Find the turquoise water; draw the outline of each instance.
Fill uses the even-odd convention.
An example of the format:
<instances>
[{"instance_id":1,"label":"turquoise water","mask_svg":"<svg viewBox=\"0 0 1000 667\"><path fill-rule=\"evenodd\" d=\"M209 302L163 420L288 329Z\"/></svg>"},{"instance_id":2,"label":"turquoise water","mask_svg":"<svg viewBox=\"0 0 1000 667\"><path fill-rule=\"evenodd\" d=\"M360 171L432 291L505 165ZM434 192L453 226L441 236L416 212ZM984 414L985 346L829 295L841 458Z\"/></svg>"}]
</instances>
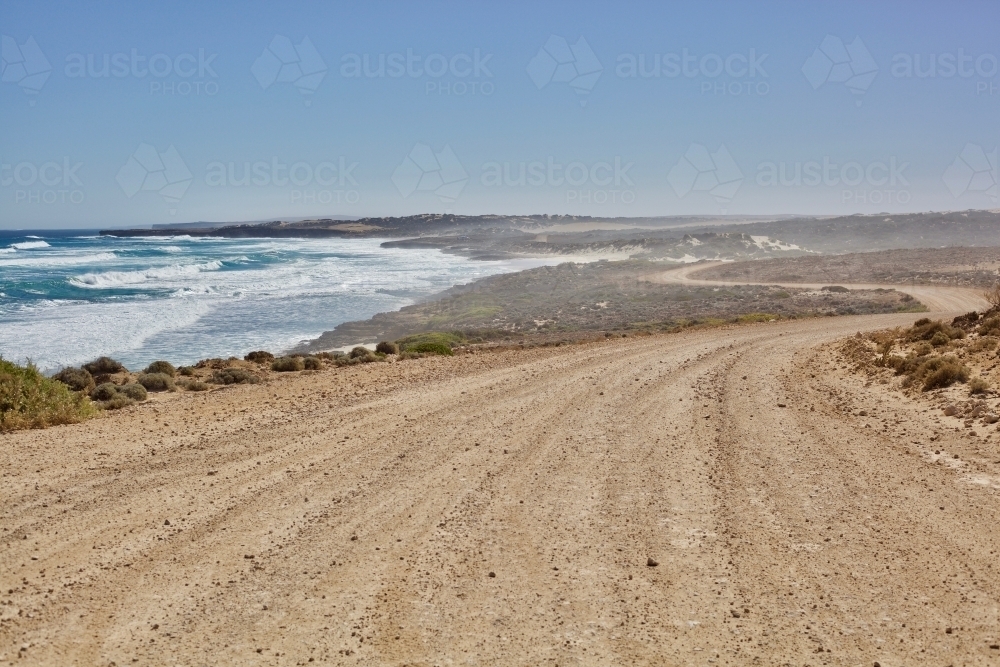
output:
<instances>
[{"instance_id":1,"label":"turquoise water","mask_svg":"<svg viewBox=\"0 0 1000 667\"><path fill-rule=\"evenodd\" d=\"M202 358L240 356L253 349L283 350L350 320L365 319L378 312L394 310L457 283L464 283L484 276L551 263L538 260L479 262L434 251L379 248L381 240L289 239L209 239L184 236L124 239L101 237L91 232L0 232L0 356L20 363L30 359L46 372L109 354L135 370L158 358L184 365Z\"/></svg>"}]
</instances>

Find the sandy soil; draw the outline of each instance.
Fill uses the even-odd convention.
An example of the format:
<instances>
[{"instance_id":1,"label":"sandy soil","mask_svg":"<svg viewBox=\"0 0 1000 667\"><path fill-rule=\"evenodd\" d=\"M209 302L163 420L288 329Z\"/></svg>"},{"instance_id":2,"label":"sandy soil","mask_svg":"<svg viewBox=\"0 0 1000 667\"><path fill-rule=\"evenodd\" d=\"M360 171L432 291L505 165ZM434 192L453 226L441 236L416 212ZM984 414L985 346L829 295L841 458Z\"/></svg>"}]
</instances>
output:
<instances>
[{"instance_id":1,"label":"sandy soil","mask_svg":"<svg viewBox=\"0 0 1000 667\"><path fill-rule=\"evenodd\" d=\"M936 415L839 366L827 343L860 330L912 323L913 314L815 319L605 341L586 345L466 355L290 375L267 384L170 395L85 424L0 436L0 659L5 663L43 665L302 665L306 664L419 665L780 665L994 665L1000 662L1000 447L995 429L977 436L941 427Z\"/></svg>"}]
</instances>

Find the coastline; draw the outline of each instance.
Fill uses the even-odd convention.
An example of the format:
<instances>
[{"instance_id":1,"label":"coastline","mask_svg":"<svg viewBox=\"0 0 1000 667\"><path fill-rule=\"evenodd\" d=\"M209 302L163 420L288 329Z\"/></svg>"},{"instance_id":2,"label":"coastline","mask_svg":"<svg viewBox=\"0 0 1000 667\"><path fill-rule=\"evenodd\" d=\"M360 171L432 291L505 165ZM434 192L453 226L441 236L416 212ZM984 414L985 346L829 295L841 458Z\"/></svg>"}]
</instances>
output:
<instances>
[{"instance_id":1,"label":"coastline","mask_svg":"<svg viewBox=\"0 0 1000 667\"><path fill-rule=\"evenodd\" d=\"M369 345L382 340L392 341L417 334L447 333L463 344L547 344L626 334L667 332L702 325L840 315L915 312L923 308L914 298L890 289L859 290L800 288L755 284L724 286L657 282L650 277L685 264L638 259L607 260L597 259L585 263L569 262L489 276L470 283L456 285L440 293L394 311L379 313L368 319L345 322L318 337L295 346L288 352L305 354L349 348L358 344Z\"/></svg>"}]
</instances>

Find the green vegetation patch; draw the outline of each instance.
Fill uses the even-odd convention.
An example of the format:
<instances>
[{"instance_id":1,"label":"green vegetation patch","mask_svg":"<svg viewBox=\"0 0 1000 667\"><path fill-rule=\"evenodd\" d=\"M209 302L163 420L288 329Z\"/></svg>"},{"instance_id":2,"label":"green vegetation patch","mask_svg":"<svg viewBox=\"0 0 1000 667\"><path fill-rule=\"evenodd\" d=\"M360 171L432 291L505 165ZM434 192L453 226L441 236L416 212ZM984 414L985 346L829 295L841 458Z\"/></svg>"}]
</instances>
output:
<instances>
[{"instance_id":1,"label":"green vegetation patch","mask_svg":"<svg viewBox=\"0 0 1000 667\"><path fill-rule=\"evenodd\" d=\"M84 394L71 391L66 384L44 376L30 363L25 367L0 359L0 432L31 428L42 428L53 425L75 423L94 415L94 408Z\"/></svg>"},{"instance_id":2,"label":"green vegetation patch","mask_svg":"<svg viewBox=\"0 0 1000 667\"><path fill-rule=\"evenodd\" d=\"M400 351L452 355L452 348L465 342L465 336L459 332L427 332L407 336L396 341ZM447 348L447 352L442 352L443 348Z\"/></svg>"}]
</instances>

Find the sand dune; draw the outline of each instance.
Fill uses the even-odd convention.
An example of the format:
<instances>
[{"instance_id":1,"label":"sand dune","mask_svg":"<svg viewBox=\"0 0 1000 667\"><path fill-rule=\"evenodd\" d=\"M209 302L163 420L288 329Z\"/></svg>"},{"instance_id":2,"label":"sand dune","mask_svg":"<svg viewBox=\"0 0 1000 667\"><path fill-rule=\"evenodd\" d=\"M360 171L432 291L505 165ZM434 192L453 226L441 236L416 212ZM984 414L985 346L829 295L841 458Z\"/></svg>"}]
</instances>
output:
<instances>
[{"instance_id":1,"label":"sand dune","mask_svg":"<svg viewBox=\"0 0 1000 667\"><path fill-rule=\"evenodd\" d=\"M468 355L327 371L203 394L177 394L86 424L0 436L4 495L0 567L0 657L23 664L465 664L769 664L806 660L836 664L982 663L996 660L1000 505L996 487L973 480L1000 480L996 432L979 438L943 431L926 412L833 367L822 343L865 329L911 322L913 315L825 318L523 351Z\"/></svg>"}]
</instances>

